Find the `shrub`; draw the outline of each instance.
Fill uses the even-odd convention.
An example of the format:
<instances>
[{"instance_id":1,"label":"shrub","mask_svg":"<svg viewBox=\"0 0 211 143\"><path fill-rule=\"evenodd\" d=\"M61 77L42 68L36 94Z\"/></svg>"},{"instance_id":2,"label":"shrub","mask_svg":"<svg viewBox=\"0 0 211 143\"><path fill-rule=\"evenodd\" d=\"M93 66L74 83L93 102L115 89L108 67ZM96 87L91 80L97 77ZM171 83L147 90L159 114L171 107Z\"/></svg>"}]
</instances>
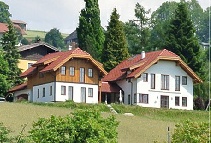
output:
<instances>
[{"instance_id":1,"label":"shrub","mask_svg":"<svg viewBox=\"0 0 211 143\"><path fill-rule=\"evenodd\" d=\"M100 112L96 110L90 109L86 109L88 110L78 110L73 113L72 112L73 117L68 116L64 117L59 117L51 116L49 119L41 118L36 122L33 124L33 128L32 129L29 133L30 133L30 137L32 141L41 143L52 142L58 142L64 143L75 142L80 143L87 142L96 143L101 142L105 143L112 142L117 142L117 133L116 129L118 125L118 123L114 117L115 116L111 116L107 118L105 118L101 117Z\"/></svg>"},{"instance_id":2,"label":"shrub","mask_svg":"<svg viewBox=\"0 0 211 143\"><path fill-rule=\"evenodd\" d=\"M10 131L10 130L6 128L3 124L4 123L0 123L0 141L1 143L6 142L10 140L8 136L8 135Z\"/></svg>"},{"instance_id":3,"label":"shrub","mask_svg":"<svg viewBox=\"0 0 211 143\"><path fill-rule=\"evenodd\" d=\"M176 128L172 137L172 143L207 143L209 139L209 127L208 123L201 122L203 123L192 122L188 120L184 122L176 125Z\"/></svg>"},{"instance_id":4,"label":"shrub","mask_svg":"<svg viewBox=\"0 0 211 143\"><path fill-rule=\"evenodd\" d=\"M205 108L204 102L202 98L200 97L198 97L194 99L194 110L204 110Z\"/></svg>"}]
</instances>

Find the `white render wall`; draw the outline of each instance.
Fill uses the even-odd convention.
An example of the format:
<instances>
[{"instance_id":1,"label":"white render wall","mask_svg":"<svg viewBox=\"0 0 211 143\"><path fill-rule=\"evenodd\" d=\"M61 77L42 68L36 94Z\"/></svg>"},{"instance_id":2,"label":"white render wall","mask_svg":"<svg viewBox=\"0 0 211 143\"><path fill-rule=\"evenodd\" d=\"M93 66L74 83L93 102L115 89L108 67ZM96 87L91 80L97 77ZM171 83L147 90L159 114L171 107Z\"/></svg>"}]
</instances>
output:
<instances>
[{"instance_id":1,"label":"white render wall","mask_svg":"<svg viewBox=\"0 0 211 143\"><path fill-rule=\"evenodd\" d=\"M86 89L86 103L98 103L98 85L86 84L71 83L63 82L54 82L50 83L32 87L33 88L33 102L42 102L59 101L64 101L69 100L68 93L68 86L72 86L73 88L73 101L76 102L80 103L82 101L81 96L81 87L85 87ZM61 86L66 86L66 95L61 95ZM93 97L88 97L88 88L93 88ZM43 94L43 89L45 86L45 97L43 97L42 92ZM52 95L50 95L50 86L52 86ZM37 98L37 94L39 88L40 95L39 93L39 98ZM56 88L53 87L55 86ZM54 94L55 93L57 94Z\"/></svg>"},{"instance_id":2,"label":"white render wall","mask_svg":"<svg viewBox=\"0 0 211 143\"><path fill-rule=\"evenodd\" d=\"M15 91L14 94L14 101L17 101L17 96L21 95L22 94L27 94L28 95L28 99L30 102L30 94L31 90L29 89L24 89L26 90Z\"/></svg>"},{"instance_id":3,"label":"white render wall","mask_svg":"<svg viewBox=\"0 0 211 143\"><path fill-rule=\"evenodd\" d=\"M145 107L149 107L160 108L160 100L161 95L168 96L169 96L169 108L193 110L193 81L191 77L187 75L187 74L180 66L176 66L176 63L173 61L158 61L158 63L153 65L147 70L143 73L148 73L148 82L143 82L143 81L142 77L136 79L132 79L133 83L132 103L141 106ZM131 94L131 83L127 83L129 82L125 80L123 80L116 83L124 90L124 103L128 105L128 94ZM161 74L168 75L169 75L169 90L161 90ZM138 103L139 101L139 95L137 95L137 103L134 103L134 93L148 94L148 104L142 103ZM180 91L175 91L175 76L180 76ZM151 89L151 73L155 74L155 89ZM175 96L179 96L180 98L180 106L175 106ZM182 104L182 97L187 97L187 107L183 107ZM187 85L182 85L182 76L187 76Z\"/></svg>"}]
</instances>

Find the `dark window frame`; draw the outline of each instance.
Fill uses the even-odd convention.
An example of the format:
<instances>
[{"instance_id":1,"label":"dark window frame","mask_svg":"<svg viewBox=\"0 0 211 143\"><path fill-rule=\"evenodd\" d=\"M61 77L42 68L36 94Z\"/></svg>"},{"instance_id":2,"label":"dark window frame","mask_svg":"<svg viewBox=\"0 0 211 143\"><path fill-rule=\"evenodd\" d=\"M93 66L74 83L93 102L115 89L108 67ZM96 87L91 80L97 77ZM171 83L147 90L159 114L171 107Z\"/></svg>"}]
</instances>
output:
<instances>
[{"instance_id":1,"label":"dark window frame","mask_svg":"<svg viewBox=\"0 0 211 143\"><path fill-rule=\"evenodd\" d=\"M66 95L66 86L62 85L61 86L61 95Z\"/></svg>"},{"instance_id":2,"label":"dark window frame","mask_svg":"<svg viewBox=\"0 0 211 143\"><path fill-rule=\"evenodd\" d=\"M43 97L45 97L45 87L43 87Z\"/></svg>"},{"instance_id":3,"label":"dark window frame","mask_svg":"<svg viewBox=\"0 0 211 143\"><path fill-rule=\"evenodd\" d=\"M85 81L85 68L81 67L79 72L80 72L79 78L79 82L84 83Z\"/></svg>"},{"instance_id":4,"label":"dark window frame","mask_svg":"<svg viewBox=\"0 0 211 143\"><path fill-rule=\"evenodd\" d=\"M92 68L88 68L88 77L93 77L93 69Z\"/></svg>"},{"instance_id":5,"label":"dark window frame","mask_svg":"<svg viewBox=\"0 0 211 143\"><path fill-rule=\"evenodd\" d=\"M175 106L180 106L180 97L179 96L175 96Z\"/></svg>"},{"instance_id":6,"label":"dark window frame","mask_svg":"<svg viewBox=\"0 0 211 143\"><path fill-rule=\"evenodd\" d=\"M169 75L167 75L161 74L161 90L169 90Z\"/></svg>"},{"instance_id":7,"label":"dark window frame","mask_svg":"<svg viewBox=\"0 0 211 143\"><path fill-rule=\"evenodd\" d=\"M175 76L175 91L180 91L180 76Z\"/></svg>"},{"instance_id":8,"label":"dark window frame","mask_svg":"<svg viewBox=\"0 0 211 143\"><path fill-rule=\"evenodd\" d=\"M155 89L155 74L151 74L151 89Z\"/></svg>"},{"instance_id":9,"label":"dark window frame","mask_svg":"<svg viewBox=\"0 0 211 143\"><path fill-rule=\"evenodd\" d=\"M142 77L143 81L144 82L148 82L148 73L143 73Z\"/></svg>"},{"instance_id":10,"label":"dark window frame","mask_svg":"<svg viewBox=\"0 0 211 143\"><path fill-rule=\"evenodd\" d=\"M149 104L149 95L148 94L139 94L139 103ZM144 99L144 96L146 96L146 100ZM146 102L145 102L146 101Z\"/></svg>"},{"instance_id":11,"label":"dark window frame","mask_svg":"<svg viewBox=\"0 0 211 143\"><path fill-rule=\"evenodd\" d=\"M187 85L187 76L182 76L182 85Z\"/></svg>"},{"instance_id":12,"label":"dark window frame","mask_svg":"<svg viewBox=\"0 0 211 143\"><path fill-rule=\"evenodd\" d=\"M88 88L88 97L93 97L93 88ZM90 96L90 92L91 90L91 94Z\"/></svg>"},{"instance_id":13,"label":"dark window frame","mask_svg":"<svg viewBox=\"0 0 211 143\"><path fill-rule=\"evenodd\" d=\"M187 107L187 97L182 97L182 105L183 107Z\"/></svg>"}]
</instances>

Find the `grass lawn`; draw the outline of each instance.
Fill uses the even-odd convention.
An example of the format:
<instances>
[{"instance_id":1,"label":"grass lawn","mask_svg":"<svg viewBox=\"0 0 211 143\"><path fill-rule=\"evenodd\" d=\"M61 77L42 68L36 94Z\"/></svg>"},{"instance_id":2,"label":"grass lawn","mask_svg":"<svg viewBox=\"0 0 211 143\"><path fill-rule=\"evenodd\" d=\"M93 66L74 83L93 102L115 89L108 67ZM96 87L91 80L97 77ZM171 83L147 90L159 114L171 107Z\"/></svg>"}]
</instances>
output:
<instances>
[{"instance_id":1,"label":"grass lawn","mask_svg":"<svg viewBox=\"0 0 211 143\"><path fill-rule=\"evenodd\" d=\"M32 30L28 30L26 31L27 35L22 36L25 37L25 38L33 40L34 38L38 36L43 40L44 39L46 34L48 31L47 32L45 31ZM62 33L63 38L65 38L70 34L66 34Z\"/></svg>"},{"instance_id":2,"label":"grass lawn","mask_svg":"<svg viewBox=\"0 0 211 143\"><path fill-rule=\"evenodd\" d=\"M135 116L127 116L120 114L115 115L117 119L120 123L118 129L118 141L121 143L146 143L150 143L156 140L156 141L163 142L167 140L167 128L170 127L170 131L173 132L174 126L179 121L187 119L191 119L195 121L208 121L208 112L202 111L187 111L173 110L169 110L146 108L141 108L139 109L133 109ZM68 114L74 110L66 106L68 108L60 107L51 107L47 106L37 105L26 103L0 103L0 108L3 110L0 110L0 122L3 122L4 125L8 127L13 131L10 135L16 135L22 130L22 125L27 124L24 133L26 133L31 128L33 121L36 121L40 117L50 117L50 115L57 115L63 116ZM118 108L122 112L134 107L125 106L124 109L122 106L118 106L112 105ZM105 112L101 114L106 117L112 114ZM185 115L185 117L181 117Z\"/></svg>"}]
</instances>

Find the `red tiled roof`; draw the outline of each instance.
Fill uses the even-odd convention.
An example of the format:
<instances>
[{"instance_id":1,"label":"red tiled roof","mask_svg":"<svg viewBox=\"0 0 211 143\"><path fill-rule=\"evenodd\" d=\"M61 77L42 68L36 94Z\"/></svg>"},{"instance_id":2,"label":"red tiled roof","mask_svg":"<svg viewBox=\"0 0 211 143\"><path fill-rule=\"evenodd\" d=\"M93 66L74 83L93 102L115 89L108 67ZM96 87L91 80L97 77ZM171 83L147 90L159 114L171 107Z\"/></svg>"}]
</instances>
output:
<instances>
[{"instance_id":1,"label":"red tiled roof","mask_svg":"<svg viewBox=\"0 0 211 143\"><path fill-rule=\"evenodd\" d=\"M27 82L24 83L20 85L18 85L12 88L8 91L9 93L17 91L22 90L27 88Z\"/></svg>"},{"instance_id":2,"label":"red tiled roof","mask_svg":"<svg viewBox=\"0 0 211 143\"><path fill-rule=\"evenodd\" d=\"M55 71L70 59L73 58L79 58L88 59L92 61L94 65L96 65L100 71L106 75L107 73L104 69L101 63L100 63L92 58L91 55L84 51L79 48L77 48L72 50L61 52L52 53L48 54L39 60L34 64L33 63L32 67L27 70L23 73L21 75L22 77L26 77L30 75L35 70L38 65L46 65L45 68L38 72L44 72Z\"/></svg>"},{"instance_id":3,"label":"red tiled roof","mask_svg":"<svg viewBox=\"0 0 211 143\"><path fill-rule=\"evenodd\" d=\"M26 72L21 73L20 77L26 77L32 75L34 72L35 74L35 72L37 68L38 67L30 67L30 68L25 71Z\"/></svg>"},{"instance_id":4,"label":"red tiled roof","mask_svg":"<svg viewBox=\"0 0 211 143\"><path fill-rule=\"evenodd\" d=\"M119 92L121 89L116 83L104 82L102 82L101 91L101 92L110 93L119 93Z\"/></svg>"},{"instance_id":5,"label":"red tiled roof","mask_svg":"<svg viewBox=\"0 0 211 143\"><path fill-rule=\"evenodd\" d=\"M159 60L164 60L175 61L179 62L181 66L195 81L196 82L202 82L200 78L183 62L179 56L172 52L165 49L162 50L149 52L147 53L146 54L144 59L141 59L141 54L131 57L123 61L108 73L103 79L103 81L116 81L121 79L130 78L136 78L149 68L155 63ZM127 74L127 71L132 72Z\"/></svg>"},{"instance_id":6,"label":"red tiled roof","mask_svg":"<svg viewBox=\"0 0 211 143\"><path fill-rule=\"evenodd\" d=\"M3 23L0 23L0 33L6 33L4 32L8 31L8 29L7 24Z\"/></svg>"}]
</instances>

